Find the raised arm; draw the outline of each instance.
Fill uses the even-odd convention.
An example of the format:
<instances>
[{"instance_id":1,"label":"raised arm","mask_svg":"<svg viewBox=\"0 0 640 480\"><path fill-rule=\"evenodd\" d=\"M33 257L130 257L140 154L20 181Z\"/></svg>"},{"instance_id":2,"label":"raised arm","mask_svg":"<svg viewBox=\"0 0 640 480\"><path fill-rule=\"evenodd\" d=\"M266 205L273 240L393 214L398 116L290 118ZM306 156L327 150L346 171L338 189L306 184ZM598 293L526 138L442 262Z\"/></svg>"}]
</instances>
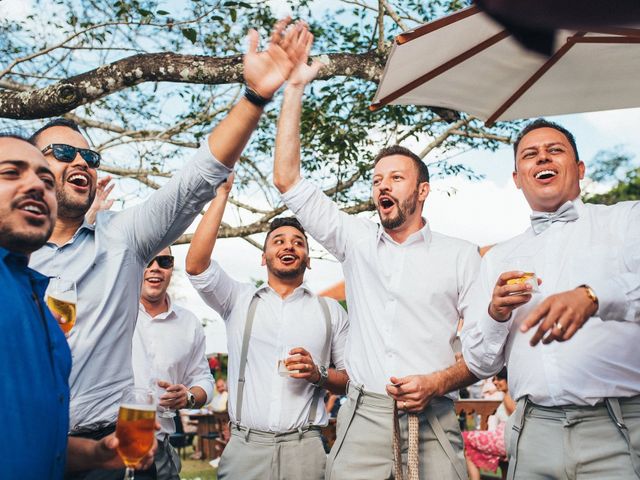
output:
<instances>
[{"instance_id":1,"label":"raised arm","mask_svg":"<svg viewBox=\"0 0 640 480\"><path fill-rule=\"evenodd\" d=\"M275 148L275 158L273 178L275 187L282 193L287 191L300 180L300 127L302 100L305 86L314 79L322 66L321 62L315 61L310 65L306 64L313 41L313 35L305 29L299 32L297 47L293 52L296 63L290 75L285 91L278 125Z\"/></svg>"},{"instance_id":2,"label":"raised arm","mask_svg":"<svg viewBox=\"0 0 640 480\"><path fill-rule=\"evenodd\" d=\"M216 197L215 197L200 222L192 239L186 258L186 270L189 275L199 275L209 267L211 255L215 244L225 208L233 184L234 176L233 174L218 188Z\"/></svg>"},{"instance_id":3,"label":"raised arm","mask_svg":"<svg viewBox=\"0 0 640 480\"><path fill-rule=\"evenodd\" d=\"M248 36L249 48L243 59L244 73L244 79L247 86L265 100L270 100L276 92L288 78L294 65L294 58L300 48L298 44L301 32L307 32L305 24L299 23L287 31L288 18L276 23L267 49L258 53L259 36L257 31L251 30ZM208 141L211 152L219 161L229 168L233 167L257 125L264 107L251 102L244 96L232 109L227 116L210 134Z\"/></svg>"}]
</instances>

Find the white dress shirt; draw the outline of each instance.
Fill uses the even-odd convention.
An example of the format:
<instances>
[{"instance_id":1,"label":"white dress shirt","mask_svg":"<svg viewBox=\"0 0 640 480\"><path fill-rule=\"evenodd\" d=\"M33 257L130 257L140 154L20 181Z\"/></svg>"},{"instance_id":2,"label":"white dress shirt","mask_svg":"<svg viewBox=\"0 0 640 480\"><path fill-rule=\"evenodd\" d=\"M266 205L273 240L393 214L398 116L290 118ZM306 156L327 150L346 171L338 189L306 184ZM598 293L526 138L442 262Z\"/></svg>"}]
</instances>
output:
<instances>
[{"instance_id":1,"label":"white dress shirt","mask_svg":"<svg viewBox=\"0 0 640 480\"><path fill-rule=\"evenodd\" d=\"M102 427L116 422L123 389L134 384L131 366L131 343L137 316L143 273L149 261L160 251L178 238L213 197L218 186L225 181L231 170L213 158L206 140L195 154L169 182L155 192L144 202L120 211L102 211L97 214L95 225L85 222L66 244L59 246L49 242L30 256L30 267L47 276L59 276L65 279L75 281L77 289L77 320L67 339L74 359L69 380L71 397L70 402L70 428L71 432Z\"/></svg>"},{"instance_id":2,"label":"white dress shirt","mask_svg":"<svg viewBox=\"0 0 640 480\"><path fill-rule=\"evenodd\" d=\"M308 232L342 263L346 284L346 293L350 316L350 334L345 358L350 379L358 384L363 384L366 390L383 394L391 376L401 377L413 374L428 374L451 366L455 361L453 346L458 322L466 310L467 294L476 275L480 260L477 247L465 241L432 232L427 221L421 230L413 234L402 244L396 243L378 224L366 219L346 214L318 188L308 181L303 179L281 197Z\"/></svg>"},{"instance_id":3,"label":"white dress shirt","mask_svg":"<svg viewBox=\"0 0 640 480\"><path fill-rule=\"evenodd\" d=\"M510 392L515 400L527 394L532 402L545 406L574 405L592 405L607 397L629 397L640 393L640 279L640 202L625 202L611 206L584 204L578 199L573 202L580 217L575 221L566 223L557 222L536 236L531 227L520 235L493 248L485 255L462 333L463 353L470 370L479 377L486 377L500 370L506 362L508 368ZM523 334L518 328L526 317L546 296L574 289L583 284L589 285L599 298L599 309L570 340L531 347L528 342L538 326ZM542 281L539 293L534 293L530 302L514 310L507 322L496 322L487 313L494 286L500 274L510 269L511 258L529 256L536 274Z\"/></svg>"},{"instance_id":4,"label":"white dress shirt","mask_svg":"<svg viewBox=\"0 0 640 480\"><path fill-rule=\"evenodd\" d=\"M205 405L212 399L214 383L205 354L206 339L201 322L191 311L172 303L168 297L169 305L168 310L153 317L148 314L143 305L139 303L139 313L132 344L132 362L135 385L144 388L153 388L157 395L155 380L163 380L173 384L182 384L189 388L197 386L203 389L207 396ZM165 418L157 416L162 428L158 435L175 433L174 418Z\"/></svg>"},{"instance_id":5,"label":"white dress shirt","mask_svg":"<svg viewBox=\"0 0 640 480\"><path fill-rule=\"evenodd\" d=\"M207 270L196 276L189 276L191 282L205 302L220 314L226 323L228 351L228 368L229 414L232 421L237 421L235 413L242 342L249 304L256 293L259 297L248 350L241 424L248 427L264 431L283 432L308 425L311 406L316 388L306 380L280 376L276 370L282 347L302 347L311 353L312 358L317 362L323 351L326 338L326 322L318 299L304 283L283 300L267 283L258 289L252 284L238 282L228 276L213 259ZM331 317L332 334L331 345L331 361L337 369L345 369L343 356L348 328L348 319L345 311L336 300L327 299ZM329 422L322 397L317 406L314 424L325 425Z\"/></svg>"}]
</instances>

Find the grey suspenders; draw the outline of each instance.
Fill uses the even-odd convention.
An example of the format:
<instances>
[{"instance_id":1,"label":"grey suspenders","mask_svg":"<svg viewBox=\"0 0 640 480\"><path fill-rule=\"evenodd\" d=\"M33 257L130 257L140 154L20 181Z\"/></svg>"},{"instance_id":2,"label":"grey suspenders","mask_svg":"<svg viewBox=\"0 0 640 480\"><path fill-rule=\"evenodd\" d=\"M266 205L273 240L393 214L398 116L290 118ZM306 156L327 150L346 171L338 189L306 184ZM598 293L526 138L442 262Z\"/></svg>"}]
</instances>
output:
<instances>
[{"instance_id":1,"label":"grey suspenders","mask_svg":"<svg viewBox=\"0 0 640 480\"><path fill-rule=\"evenodd\" d=\"M235 416L237 425L241 425L241 418L245 380L245 376L249 344L257 306L259 298L255 293L251 300L247 314L243 336L239 370L238 387L236 402ZM327 301L322 297L316 297L320 304L325 322L326 336L321 358L317 362L328 366L330 359L331 336L332 331L331 326L331 317ZM319 400L324 390L318 387L314 392L314 398L311 406L308 424L312 424L315 420L317 407Z\"/></svg>"}]
</instances>

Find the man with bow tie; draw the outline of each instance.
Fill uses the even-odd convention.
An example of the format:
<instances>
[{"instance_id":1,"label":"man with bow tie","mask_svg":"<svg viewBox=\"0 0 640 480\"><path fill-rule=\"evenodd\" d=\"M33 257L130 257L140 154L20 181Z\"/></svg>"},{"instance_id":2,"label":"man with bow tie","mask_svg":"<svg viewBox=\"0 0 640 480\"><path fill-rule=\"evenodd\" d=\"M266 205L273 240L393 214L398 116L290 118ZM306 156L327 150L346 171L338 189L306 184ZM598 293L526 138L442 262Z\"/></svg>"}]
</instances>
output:
<instances>
[{"instance_id":1,"label":"man with bow tie","mask_svg":"<svg viewBox=\"0 0 640 480\"><path fill-rule=\"evenodd\" d=\"M510 390L519 404L506 429L510 479L563 479L640 478L640 355L637 351L640 340L640 202L623 202L612 206L585 204L580 200L580 179L584 177L585 165L579 158L573 135L561 126L539 118L526 126L516 140L514 181L532 208L532 226L523 233L494 247L484 258L462 334L463 354L470 371L478 377L489 377L507 364ZM513 267L525 256L539 280L539 292L534 292L531 285L517 282L525 273Z\"/></svg>"}]
</instances>

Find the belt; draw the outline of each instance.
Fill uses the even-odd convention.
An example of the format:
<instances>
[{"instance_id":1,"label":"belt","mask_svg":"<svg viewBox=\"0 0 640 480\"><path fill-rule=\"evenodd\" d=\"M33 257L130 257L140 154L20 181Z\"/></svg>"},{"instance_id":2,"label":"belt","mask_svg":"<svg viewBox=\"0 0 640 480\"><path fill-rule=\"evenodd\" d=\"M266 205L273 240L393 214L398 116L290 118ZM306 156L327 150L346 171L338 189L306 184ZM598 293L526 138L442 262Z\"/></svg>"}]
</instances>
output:
<instances>
[{"instance_id":1,"label":"belt","mask_svg":"<svg viewBox=\"0 0 640 480\"><path fill-rule=\"evenodd\" d=\"M244 436L245 441L249 441L254 440L263 443L276 443L292 441L297 441L305 437L312 436L320 436L321 427L314 425L301 427L283 432L270 432L252 428L232 423L231 426L232 434Z\"/></svg>"}]
</instances>

